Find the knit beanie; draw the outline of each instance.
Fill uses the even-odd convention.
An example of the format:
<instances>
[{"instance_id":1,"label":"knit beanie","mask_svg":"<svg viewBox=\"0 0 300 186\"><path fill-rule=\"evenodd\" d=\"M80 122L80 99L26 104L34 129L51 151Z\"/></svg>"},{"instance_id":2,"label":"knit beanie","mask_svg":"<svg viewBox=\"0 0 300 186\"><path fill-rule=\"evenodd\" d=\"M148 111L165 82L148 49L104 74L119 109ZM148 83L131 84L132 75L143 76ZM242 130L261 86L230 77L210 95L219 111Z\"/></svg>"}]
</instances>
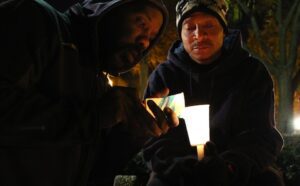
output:
<instances>
[{"instance_id":1,"label":"knit beanie","mask_svg":"<svg viewBox=\"0 0 300 186\"><path fill-rule=\"evenodd\" d=\"M179 36L179 38L181 34L182 23L184 19L188 17L193 13L199 11L208 13L216 17L224 28L224 32L227 33L228 28L227 27L226 12L227 14L228 7L227 3L223 0L179 0L176 6L176 25Z\"/></svg>"}]
</instances>

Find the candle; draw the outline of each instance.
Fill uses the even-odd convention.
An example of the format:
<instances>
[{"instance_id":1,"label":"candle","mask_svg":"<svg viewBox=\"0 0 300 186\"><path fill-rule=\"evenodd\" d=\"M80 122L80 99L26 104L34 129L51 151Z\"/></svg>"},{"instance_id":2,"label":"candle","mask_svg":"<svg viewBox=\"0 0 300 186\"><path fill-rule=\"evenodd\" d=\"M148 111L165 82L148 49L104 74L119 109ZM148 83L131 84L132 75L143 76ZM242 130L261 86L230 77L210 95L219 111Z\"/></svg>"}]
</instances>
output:
<instances>
[{"instance_id":1,"label":"candle","mask_svg":"<svg viewBox=\"0 0 300 186\"><path fill-rule=\"evenodd\" d=\"M197 148L197 155L199 160L202 160L204 156L204 146L205 145L201 144L196 146Z\"/></svg>"},{"instance_id":2,"label":"candle","mask_svg":"<svg viewBox=\"0 0 300 186\"><path fill-rule=\"evenodd\" d=\"M197 155L199 160L201 160L204 156L204 144L208 141L210 140L209 125L209 105L198 105L194 106L186 107L183 112L182 115L185 121L189 139L191 146L196 146L197 148Z\"/></svg>"}]
</instances>

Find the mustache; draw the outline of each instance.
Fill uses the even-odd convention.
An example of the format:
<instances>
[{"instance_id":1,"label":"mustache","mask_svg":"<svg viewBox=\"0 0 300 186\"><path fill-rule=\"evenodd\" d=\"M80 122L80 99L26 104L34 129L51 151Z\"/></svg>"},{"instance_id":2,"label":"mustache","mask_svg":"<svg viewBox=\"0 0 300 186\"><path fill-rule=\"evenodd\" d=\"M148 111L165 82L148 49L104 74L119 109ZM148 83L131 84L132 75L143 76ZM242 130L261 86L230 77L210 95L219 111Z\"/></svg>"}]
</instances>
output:
<instances>
[{"instance_id":1,"label":"mustache","mask_svg":"<svg viewBox=\"0 0 300 186\"><path fill-rule=\"evenodd\" d=\"M209 40L205 40L200 42L196 40L196 42L195 40L192 44L193 49L194 47L203 46L211 46L214 44Z\"/></svg>"}]
</instances>

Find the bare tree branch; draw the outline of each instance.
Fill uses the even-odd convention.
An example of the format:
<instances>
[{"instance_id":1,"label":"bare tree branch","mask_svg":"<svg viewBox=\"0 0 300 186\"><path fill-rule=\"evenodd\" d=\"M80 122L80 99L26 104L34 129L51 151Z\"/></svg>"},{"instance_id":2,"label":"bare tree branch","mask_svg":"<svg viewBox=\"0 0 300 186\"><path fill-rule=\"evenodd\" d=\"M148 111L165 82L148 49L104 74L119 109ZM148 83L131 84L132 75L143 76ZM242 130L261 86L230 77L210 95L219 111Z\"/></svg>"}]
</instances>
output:
<instances>
[{"instance_id":1,"label":"bare tree branch","mask_svg":"<svg viewBox=\"0 0 300 186\"><path fill-rule=\"evenodd\" d=\"M276 12L276 20L279 26L281 26L283 22L282 19L282 2L283 1L279 0L278 1Z\"/></svg>"},{"instance_id":2,"label":"bare tree branch","mask_svg":"<svg viewBox=\"0 0 300 186\"><path fill-rule=\"evenodd\" d=\"M296 11L297 11L297 6L299 1L296 2L295 0L295 2L292 6L283 24L283 27L287 28L291 22L293 17L294 16Z\"/></svg>"},{"instance_id":3,"label":"bare tree branch","mask_svg":"<svg viewBox=\"0 0 300 186\"><path fill-rule=\"evenodd\" d=\"M293 22L292 29L292 33L290 49L289 53L290 53L289 59L288 61L288 65L295 70L299 70L293 67L295 66L297 59L297 52L299 45L298 47L298 43L300 28L300 0L298 0L294 3L297 4L297 11L294 17Z\"/></svg>"},{"instance_id":4,"label":"bare tree branch","mask_svg":"<svg viewBox=\"0 0 300 186\"><path fill-rule=\"evenodd\" d=\"M295 74L295 75L292 80L292 91L295 92L297 88L297 86L300 81L300 71L298 70Z\"/></svg>"},{"instance_id":5,"label":"bare tree branch","mask_svg":"<svg viewBox=\"0 0 300 186\"><path fill-rule=\"evenodd\" d=\"M255 35L256 38L263 50L266 54L269 60L273 62L274 63L278 63L277 59L275 57L269 47L267 47L267 46L263 40L260 34L259 28L256 20L254 16L251 12L249 8L239 0L236 0L236 1L245 13L250 16L251 22Z\"/></svg>"}]
</instances>

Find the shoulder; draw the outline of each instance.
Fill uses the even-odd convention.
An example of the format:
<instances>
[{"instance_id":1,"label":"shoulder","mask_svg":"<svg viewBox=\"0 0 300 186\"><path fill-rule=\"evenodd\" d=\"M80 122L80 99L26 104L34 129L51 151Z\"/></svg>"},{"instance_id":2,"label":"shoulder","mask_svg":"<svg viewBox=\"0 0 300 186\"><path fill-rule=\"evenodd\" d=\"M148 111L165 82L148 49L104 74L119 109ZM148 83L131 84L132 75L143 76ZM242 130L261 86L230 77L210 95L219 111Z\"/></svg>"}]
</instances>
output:
<instances>
[{"instance_id":1,"label":"shoulder","mask_svg":"<svg viewBox=\"0 0 300 186\"><path fill-rule=\"evenodd\" d=\"M34 33L39 35L40 31L51 32L53 33L53 29L57 27L59 20L63 20L63 15L46 2L41 0L22 0L18 1L16 0L12 0L11 3L5 3L0 5L1 17L5 19L1 19L1 23L9 27L19 28L20 34L28 32Z\"/></svg>"},{"instance_id":2,"label":"shoulder","mask_svg":"<svg viewBox=\"0 0 300 186\"><path fill-rule=\"evenodd\" d=\"M263 62L252 56L249 56L247 59L245 68L247 68L249 72L250 73L247 73L253 84L261 85L260 84L266 85L273 86L273 83L272 78L268 70L264 64Z\"/></svg>"},{"instance_id":3,"label":"shoulder","mask_svg":"<svg viewBox=\"0 0 300 186\"><path fill-rule=\"evenodd\" d=\"M266 76L270 76L268 69L266 67L263 62L252 56L249 56L247 61L248 61L249 66L253 72L254 73L258 75L260 74Z\"/></svg>"},{"instance_id":4,"label":"shoulder","mask_svg":"<svg viewBox=\"0 0 300 186\"><path fill-rule=\"evenodd\" d=\"M150 81L156 81L158 79L165 80L171 78L173 78L174 79L178 73L179 69L170 61L168 60L158 65L153 71L150 75L149 80Z\"/></svg>"},{"instance_id":5,"label":"shoulder","mask_svg":"<svg viewBox=\"0 0 300 186\"><path fill-rule=\"evenodd\" d=\"M0 37L2 48L2 53L1 58L4 67L1 69L1 73L6 74L10 79L15 79L18 77L12 77L23 74L27 71L34 65L36 65L36 69L44 68L50 62L57 61L55 60L60 47L60 34L59 27L53 20L47 11L47 7L38 1L28 0L12 0L10 5L0 6ZM18 64L19 70L18 75L12 75L10 71L15 64Z\"/></svg>"}]
</instances>

